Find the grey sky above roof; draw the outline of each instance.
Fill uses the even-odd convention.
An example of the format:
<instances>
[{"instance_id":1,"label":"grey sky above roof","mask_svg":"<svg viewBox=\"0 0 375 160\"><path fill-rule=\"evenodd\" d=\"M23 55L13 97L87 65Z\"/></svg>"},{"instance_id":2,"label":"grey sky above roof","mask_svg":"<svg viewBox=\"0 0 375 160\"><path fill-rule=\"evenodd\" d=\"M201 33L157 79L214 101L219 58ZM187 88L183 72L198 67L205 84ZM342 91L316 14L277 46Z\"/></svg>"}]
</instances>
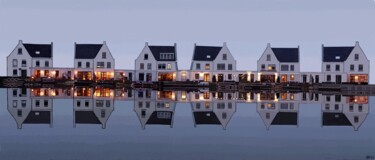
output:
<instances>
[{"instance_id":1,"label":"grey sky above roof","mask_svg":"<svg viewBox=\"0 0 375 160\"><path fill-rule=\"evenodd\" d=\"M52 44L35 44L23 43L24 46L30 55L31 57L46 58L51 58L53 54L52 48Z\"/></svg>"},{"instance_id":2,"label":"grey sky above roof","mask_svg":"<svg viewBox=\"0 0 375 160\"><path fill-rule=\"evenodd\" d=\"M299 61L299 48L272 48L272 50L274 53L279 62L289 62L298 63Z\"/></svg>"},{"instance_id":3,"label":"grey sky above roof","mask_svg":"<svg viewBox=\"0 0 375 160\"><path fill-rule=\"evenodd\" d=\"M346 61L348 57L352 51L354 47L323 47L323 62L342 62Z\"/></svg>"},{"instance_id":4,"label":"grey sky above roof","mask_svg":"<svg viewBox=\"0 0 375 160\"><path fill-rule=\"evenodd\" d=\"M75 58L78 59L94 59L96 57L99 52L99 51L103 45L104 44L75 44Z\"/></svg>"},{"instance_id":5,"label":"grey sky above roof","mask_svg":"<svg viewBox=\"0 0 375 160\"><path fill-rule=\"evenodd\" d=\"M157 61L176 61L177 56L176 51L176 47L174 46L149 46L150 49L154 57ZM174 54L173 58L166 59L162 59L160 55L162 54L160 53L172 53Z\"/></svg>"},{"instance_id":6,"label":"grey sky above roof","mask_svg":"<svg viewBox=\"0 0 375 160\"><path fill-rule=\"evenodd\" d=\"M162 45L178 44L178 69L190 69L194 43L210 46L226 42L237 62L237 69L242 70L252 71L257 69L256 61L251 60L260 58L267 43L282 47L291 47L300 46L300 55L301 71L315 72L321 70L322 55L321 43L339 46L351 46L355 41L359 41L362 48L371 62L375 59L375 48L375 35L373 31L375 27L375 21L369 21L375 14L375 2L371 0L328 0L303 1L293 0L235 0L231 1L217 0L198 1L174 0L139 1L131 0L111 0L107 1L97 0L74 0L59 1L37 0L30 1L24 0L0 0L0 56L5 57L12 51L19 40L32 43L38 43L53 42L54 67L74 67L74 42L94 43L106 41L116 61L116 69L133 69L135 61L146 42ZM371 70L370 81L375 81L375 70ZM0 64L6 64L5 58L0 58ZM0 70L0 75L6 75L6 69ZM24 18L26 14L30 17L46 17L44 18ZM24 24L39 24L37 25L29 25L25 29ZM99 18L104 23L97 23ZM23 21L15 21L20 18ZM151 27L150 24L158 24ZM174 22L170 23L172 18Z\"/></svg>"},{"instance_id":7,"label":"grey sky above roof","mask_svg":"<svg viewBox=\"0 0 375 160\"><path fill-rule=\"evenodd\" d=\"M193 60L198 61L211 61L215 60L220 51L221 51L222 47L216 46L195 46L193 56Z\"/></svg>"}]
</instances>

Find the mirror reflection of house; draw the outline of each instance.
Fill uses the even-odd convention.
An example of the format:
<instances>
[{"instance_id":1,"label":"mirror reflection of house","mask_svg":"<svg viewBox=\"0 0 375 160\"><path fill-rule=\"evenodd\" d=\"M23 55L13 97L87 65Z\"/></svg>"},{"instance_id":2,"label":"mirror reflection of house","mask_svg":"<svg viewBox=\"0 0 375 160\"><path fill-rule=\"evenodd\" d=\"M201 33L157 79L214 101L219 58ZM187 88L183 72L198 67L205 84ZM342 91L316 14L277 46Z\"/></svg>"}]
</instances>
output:
<instances>
[{"instance_id":1,"label":"mirror reflection of house","mask_svg":"<svg viewBox=\"0 0 375 160\"><path fill-rule=\"evenodd\" d=\"M325 95L325 101L322 105L322 126L352 126L356 132L364 121L369 113L368 96L349 96L345 97L341 95Z\"/></svg>"},{"instance_id":2,"label":"mirror reflection of house","mask_svg":"<svg viewBox=\"0 0 375 160\"><path fill-rule=\"evenodd\" d=\"M169 125L172 129L173 125L173 119L176 103L176 99L175 92L171 91L162 91L142 90L136 90L135 92L136 96L134 102L134 109L141 123L142 129L145 129L146 125Z\"/></svg>"},{"instance_id":3,"label":"mirror reflection of house","mask_svg":"<svg viewBox=\"0 0 375 160\"><path fill-rule=\"evenodd\" d=\"M299 99L299 94L293 93L289 93L286 92L282 93L259 93L258 95L257 110L258 113L261 117L268 131L272 124L273 125L290 125L299 127L298 126L298 121Z\"/></svg>"},{"instance_id":4,"label":"mirror reflection of house","mask_svg":"<svg viewBox=\"0 0 375 160\"><path fill-rule=\"evenodd\" d=\"M53 123L52 118L53 114L52 113L53 99L46 97L30 97L30 89L22 88L8 88L7 91L7 101L8 103L7 107L9 112L15 120L17 124L17 129L22 129L23 124L49 124L51 128Z\"/></svg>"},{"instance_id":5,"label":"mirror reflection of house","mask_svg":"<svg viewBox=\"0 0 375 160\"><path fill-rule=\"evenodd\" d=\"M104 130L106 128L106 124L110 116L114 109L114 90L108 88L98 87L94 88L82 87L76 87L75 90L73 104L74 102L74 127L76 127L76 124L97 124L101 125Z\"/></svg>"},{"instance_id":6,"label":"mirror reflection of house","mask_svg":"<svg viewBox=\"0 0 375 160\"><path fill-rule=\"evenodd\" d=\"M213 93L207 92L195 92L190 94L192 111L193 112L194 126L197 127L197 125L221 125L225 131L230 120L236 111L236 103L232 100L234 100L234 93L212 92Z\"/></svg>"}]
</instances>

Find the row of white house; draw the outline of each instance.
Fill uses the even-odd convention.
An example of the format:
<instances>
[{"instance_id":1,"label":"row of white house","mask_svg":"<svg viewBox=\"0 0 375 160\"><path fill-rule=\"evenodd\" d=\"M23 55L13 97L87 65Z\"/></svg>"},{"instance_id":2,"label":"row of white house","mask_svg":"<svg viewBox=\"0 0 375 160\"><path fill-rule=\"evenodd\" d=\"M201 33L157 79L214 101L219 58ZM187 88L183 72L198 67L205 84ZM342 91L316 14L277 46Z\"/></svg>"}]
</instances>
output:
<instances>
[{"instance_id":1,"label":"row of white house","mask_svg":"<svg viewBox=\"0 0 375 160\"><path fill-rule=\"evenodd\" d=\"M265 82L292 82L313 83L332 82L339 83L346 82L369 83L369 78L370 62L357 41L354 46L341 46L329 47L322 45L322 55L321 72L301 72L300 67L300 53L299 46L294 48L275 48L268 44L265 50L257 62L257 71L243 71L237 70L237 62L225 43L221 46L203 46L195 45L194 48L190 69L182 70L178 68L177 57L177 48L176 44L169 46L157 46L146 43L140 54L135 60L135 68L130 70L115 69L115 60L106 43L98 44L79 44L75 43L74 68L59 68L53 66L53 43L49 44L29 44L19 41L18 45L14 49L7 58L7 76L17 76L38 78L41 77L48 77L61 79L82 80L100 80L123 79L134 81L146 82L161 81L195 81L218 82L228 81Z\"/></svg>"},{"instance_id":2,"label":"row of white house","mask_svg":"<svg viewBox=\"0 0 375 160\"><path fill-rule=\"evenodd\" d=\"M322 126L352 126L354 130L358 130L365 120L369 112L369 96L356 96L326 95L311 93L262 93L238 92L234 93L212 92L165 91L139 90L133 90L113 89L98 87L94 88L84 87L78 88L35 88L31 89L11 88L7 89L7 99L8 103L7 107L9 112L15 120L18 128L22 128L22 124L42 124L53 125L53 99L72 99L73 104L73 126L85 124L99 125L105 129L108 120L115 109L115 101L130 101L134 103L134 112L136 113L142 128L145 129L147 125L164 125L172 127L177 103L190 103L195 127L202 125L219 125L225 130L236 111L237 104L255 104L257 111L268 130L272 126L278 125L299 126L299 112L300 104L315 104L321 107Z\"/></svg>"}]
</instances>

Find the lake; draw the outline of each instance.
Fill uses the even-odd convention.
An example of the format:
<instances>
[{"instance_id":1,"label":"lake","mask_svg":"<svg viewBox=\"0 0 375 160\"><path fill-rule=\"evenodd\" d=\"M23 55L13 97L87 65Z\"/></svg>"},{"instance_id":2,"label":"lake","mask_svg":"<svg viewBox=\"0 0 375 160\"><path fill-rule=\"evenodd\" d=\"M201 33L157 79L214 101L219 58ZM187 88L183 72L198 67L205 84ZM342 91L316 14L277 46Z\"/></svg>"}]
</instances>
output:
<instances>
[{"instance_id":1,"label":"lake","mask_svg":"<svg viewBox=\"0 0 375 160\"><path fill-rule=\"evenodd\" d=\"M81 87L63 89L59 88L14 88L0 89L0 159L29 159L33 160L50 159L56 160L65 159L112 159L116 160L141 159L154 159L158 160L181 159L211 160L224 159L369 159L375 159L375 113L371 107L375 101L374 97L319 94L315 93L273 93L269 92L251 93L241 93L237 92L229 93L201 91L196 92L176 91L154 91L146 89L134 90L114 89L98 87L93 88Z\"/></svg>"}]
</instances>

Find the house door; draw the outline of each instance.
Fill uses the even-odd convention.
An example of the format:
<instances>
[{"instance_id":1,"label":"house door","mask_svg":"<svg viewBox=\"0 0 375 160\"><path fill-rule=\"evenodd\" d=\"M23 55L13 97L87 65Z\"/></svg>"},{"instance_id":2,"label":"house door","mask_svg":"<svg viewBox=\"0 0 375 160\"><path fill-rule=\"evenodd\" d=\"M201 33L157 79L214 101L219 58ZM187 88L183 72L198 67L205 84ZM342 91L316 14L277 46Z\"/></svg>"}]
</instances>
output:
<instances>
[{"instance_id":1,"label":"house door","mask_svg":"<svg viewBox=\"0 0 375 160\"><path fill-rule=\"evenodd\" d=\"M250 82L254 82L255 77L254 74L251 74L250 77Z\"/></svg>"},{"instance_id":2,"label":"house door","mask_svg":"<svg viewBox=\"0 0 375 160\"><path fill-rule=\"evenodd\" d=\"M210 75L206 73L205 75L204 73L204 80L205 82L209 82L210 80Z\"/></svg>"},{"instance_id":3,"label":"house door","mask_svg":"<svg viewBox=\"0 0 375 160\"><path fill-rule=\"evenodd\" d=\"M132 76L133 78L131 71L128 75L128 80L131 81L132 81Z\"/></svg>"},{"instance_id":4,"label":"house door","mask_svg":"<svg viewBox=\"0 0 375 160\"><path fill-rule=\"evenodd\" d=\"M27 76L27 70L21 70L21 76L22 78L26 78Z\"/></svg>"},{"instance_id":5,"label":"house door","mask_svg":"<svg viewBox=\"0 0 375 160\"><path fill-rule=\"evenodd\" d=\"M151 73L147 73L146 76L146 81L148 82L152 81L152 74Z\"/></svg>"},{"instance_id":6,"label":"house door","mask_svg":"<svg viewBox=\"0 0 375 160\"><path fill-rule=\"evenodd\" d=\"M223 74L218 74L218 82L223 82L224 78Z\"/></svg>"},{"instance_id":7,"label":"house door","mask_svg":"<svg viewBox=\"0 0 375 160\"><path fill-rule=\"evenodd\" d=\"M336 75L336 84L341 84L342 80L342 79L341 75Z\"/></svg>"},{"instance_id":8,"label":"house door","mask_svg":"<svg viewBox=\"0 0 375 160\"><path fill-rule=\"evenodd\" d=\"M307 83L307 75L303 75L303 83Z\"/></svg>"},{"instance_id":9,"label":"house door","mask_svg":"<svg viewBox=\"0 0 375 160\"><path fill-rule=\"evenodd\" d=\"M319 83L319 76L317 74L315 77L315 83Z\"/></svg>"}]
</instances>

